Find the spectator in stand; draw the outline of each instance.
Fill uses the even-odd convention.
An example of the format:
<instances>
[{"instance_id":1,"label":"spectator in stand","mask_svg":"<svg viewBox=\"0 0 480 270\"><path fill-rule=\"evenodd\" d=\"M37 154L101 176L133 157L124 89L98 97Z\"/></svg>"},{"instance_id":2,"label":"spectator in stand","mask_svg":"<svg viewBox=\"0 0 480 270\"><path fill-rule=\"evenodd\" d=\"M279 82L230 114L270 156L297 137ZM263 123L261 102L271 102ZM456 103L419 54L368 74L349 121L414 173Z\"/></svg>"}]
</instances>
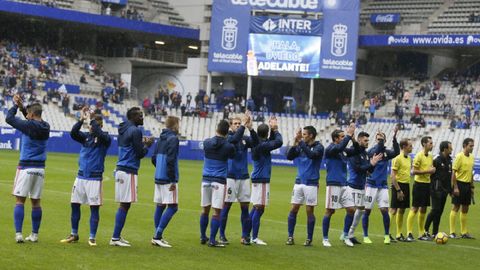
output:
<instances>
[{"instance_id":1,"label":"spectator in stand","mask_svg":"<svg viewBox=\"0 0 480 270\"><path fill-rule=\"evenodd\" d=\"M452 132L454 132L457 124L455 119L453 116L450 122L449 127Z\"/></svg>"},{"instance_id":2,"label":"spectator in stand","mask_svg":"<svg viewBox=\"0 0 480 270\"><path fill-rule=\"evenodd\" d=\"M473 119L476 121L480 120L480 103L477 99L474 104L474 115Z\"/></svg>"},{"instance_id":3,"label":"spectator in stand","mask_svg":"<svg viewBox=\"0 0 480 270\"><path fill-rule=\"evenodd\" d=\"M80 83L84 84L88 84L88 82L87 82L85 74L82 74L81 78L80 79Z\"/></svg>"},{"instance_id":4,"label":"spectator in stand","mask_svg":"<svg viewBox=\"0 0 480 270\"><path fill-rule=\"evenodd\" d=\"M149 111L151 106L151 102L149 97L147 97L149 96L145 97L143 101L142 106L145 112L145 114L149 114Z\"/></svg>"},{"instance_id":5,"label":"spectator in stand","mask_svg":"<svg viewBox=\"0 0 480 270\"><path fill-rule=\"evenodd\" d=\"M404 93L403 99L405 103L406 104L408 105L410 98L410 93L407 89Z\"/></svg>"},{"instance_id":6,"label":"spectator in stand","mask_svg":"<svg viewBox=\"0 0 480 270\"><path fill-rule=\"evenodd\" d=\"M248 112L249 111L255 111L255 103L251 96L247 99L246 104Z\"/></svg>"},{"instance_id":7,"label":"spectator in stand","mask_svg":"<svg viewBox=\"0 0 480 270\"><path fill-rule=\"evenodd\" d=\"M370 119L373 119L375 115L376 105L375 107L375 102L370 101L370 105L369 109L370 115Z\"/></svg>"},{"instance_id":8,"label":"spectator in stand","mask_svg":"<svg viewBox=\"0 0 480 270\"><path fill-rule=\"evenodd\" d=\"M471 113L470 106L466 106L465 109L465 116L468 121L472 120L471 119Z\"/></svg>"},{"instance_id":9,"label":"spectator in stand","mask_svg":"<svg viewBox=\"0 0 480 270\"><path fill-rule=\"evenodd\" d=\"M105 15L110 16L111 14L111 8L110 4L108 4L105 10Z\"/></svg>"},{"instance_id":10,"label":"spectator in stand","mask_svg":"<svg viewBox=\"0 0 480 270\"><path fill-rule=\"evenodd\" d=\"M70 97L66 94L64 94L62 101L62 106L64 114L65 117L66 115L70 113L69 109L70 101Z\"/></svg>"},{"instance_id":11,"label":"spectator in stand","mask_svg":"<svg viewBox=\"0 0 480 270\"><path fill-rule=\"evenodd\" d=\"M191 96L190 92L188 92L186 98L186 107L190 107L191 105L192 96Z\"/></svg>"},{"instance_id":12,"label":"spectator in stand","mask_svg":"<svg viewBox=\"0 0 480 270\"><path fill-rule=\"evenodd\" d=\"M420 106L419 108L418 104L416 104L414 109L414 113L415 117L419 117L420 115Z\"/></svg>"},{"instance_id":13,"label":"spectator in stand","mask_svg":"<svg viewBox=\"0 0 480 270\"><path fill-rule=\"evenodd\" d=\"M368 98L366 98L363 103L364 109L367 111L369 111L370 105L370 99Z\"/></svg>"}]
</instances>

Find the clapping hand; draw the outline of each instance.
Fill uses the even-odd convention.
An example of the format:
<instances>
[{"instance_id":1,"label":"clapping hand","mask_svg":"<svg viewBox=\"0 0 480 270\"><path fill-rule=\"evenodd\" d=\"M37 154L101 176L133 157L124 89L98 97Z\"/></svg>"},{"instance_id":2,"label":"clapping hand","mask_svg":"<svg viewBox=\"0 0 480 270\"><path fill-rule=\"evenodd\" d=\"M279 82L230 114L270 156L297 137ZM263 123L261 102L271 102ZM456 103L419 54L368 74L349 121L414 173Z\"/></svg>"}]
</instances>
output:
<instances>
[{"instance_id":1,"label":"clapping hand","mask_svg":"<svg viewBox=\"0 0 480 270\"><path fill-rule=\"evenodd\" d=\"M154 142L154 138L152 137L150 137L144 136L142 142L146 147L150 147L153 143Z\"/></svg>"}]
</instances>

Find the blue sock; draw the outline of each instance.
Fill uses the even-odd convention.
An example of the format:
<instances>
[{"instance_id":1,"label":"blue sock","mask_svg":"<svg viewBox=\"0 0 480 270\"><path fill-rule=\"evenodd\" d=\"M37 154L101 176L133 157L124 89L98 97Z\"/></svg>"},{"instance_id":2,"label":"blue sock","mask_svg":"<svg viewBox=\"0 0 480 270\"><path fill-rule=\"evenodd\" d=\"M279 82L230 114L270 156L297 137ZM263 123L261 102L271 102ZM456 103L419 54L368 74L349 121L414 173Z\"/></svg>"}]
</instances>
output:
<instances>
[{"instance_id":1,"label":"blue sock","mask_svg":"<svg viewBox=\"0 0 480 270\"><path fill-rule=\"evenodd\" d=\"M260 226L260 219L264 212L264 209L256 209L253 216L252 221L252 238L255 239L258 237L259 230Z\"/></svg>"},{"instance_id":2,"label":"blue sock","mask_svg":"<svg viewBox=\"0 0 480 270\"><path fill-rule=\"evenodd\" d=\"M201 214L200 219L200 227L201 239L205 239L207 238L206 234L206 230L208 226L209 221L208 219L208 215L205 214Z\"/></svg>"},{"instance_id":3,"label":"blue sock","mask_svg":"<svg viewBox=\"0 0 480 270\"><path fill-rule=\"evenodd\" d=\"M159 227L158 226L160 222L161 217L166 206L164 205L159 205L157 204L154 216L154 223L155 229Z\"/></svg>"},{"instance_id":4,"label":"blue sock","mask_svg":"<svg viewBox=\"0 0 480 270\"><path fill-rule=\"evenodd\" d=\"M34 233L38 233L40 227L42 216L42 208L40 207L35 207L37 208L32 208L31 216L32 222L32 232Z\"/></svg>"},{"instance_id":5,"label":"blue sock","mask_svg":"<svg viewBox=\"0 0 480 270\"><path fill-rule=\"evenodd\" d=\"M178 208L176 205L174 206L169 206L161 217L161 219L159 223L159 225L156 230L155 237L157 239L158 239L162 238L163 232L172 218L175 213L177 212Z\"/></svg>"},{"instance_id":6,"label":"blue sock","mask_svg":"<svg viewBox=\"0 0 480 270\"><path fill-rule=\"evenodd\" d=\"M362 218L362 224L364 235L364 237L368 237L369 220L369 218L371 211L365 211L365 212Z\"/></svg>"},{"instance_id":7,"label":"blue sock","mask_svg":"<svg viewBox=\"0 0 480 270\"><path fill-rule=\"evenodd\" d=\"M219 228L220 226L220 216L218 216L212 215L211 221L211 225L210 230L211 228L210 235L210 243L215 243L215 239Z\"/></svg>"},{"instance_id":8,"label":"blue sock","mask_svg":"<svg viewBox=\"0 0 480 270\"><path fill-rule=\"evenodd\" d=\"M322 225L323 239L328 240L328 236L330 224L331 216L324 216L322 221Z\"/></svg>"},{"instance_id":9,"label":"blue sock","mask_svg":"<svg viewBox=\"0 0 480 270\"><path fill-rule=\"evenodd\" d=\"M224 204L224 206L221 211L220 218L221 222L220 227L220 235L221 237L225 237L225 232L228 216L231 206L230 204Z\"/></svg>"},{"instance_id":10,"label":"blue sock","mask_svg":"<svg viewBox=\"0 0 480 270\"><path fill-rule=\"evenodd\" d=\"M308 216L307 221L307 239L313 240L313 236L315 224L316 219L314 215L313 214L310 216Z\"/></svg>"},{"instance_id":11,"label":"blue sock","mask_svg":"<svg viewBox=\"0 0 480 270\"><path fill-rule=\"evenodd\" d=\"M91 213L90 218L90 239L95 239L98 227L100 217L99 216L99 206L90 206Z\"/></svg>"},{"instance_id":12,"label":"blue sock","mask_svg":"<svg viewBox=\"0 0 480 270\"><path fill-rule=\"evenodd\" d=\"M241 217L242 233L242 237L245 238L249 236L251 228L251 221L248 210L248 206L241 206Z\"/></svg>"},{"instance_id":13,"label":"blue sock","mask_svg":"<svg viewBox=\"0 0 480 270\"><path fill-rule=\"evenodd\" d=\"M22 231L24 216L24 205L22 204L16 204L14 208L14 220L15 228L17 233L21 233Z\"/></svg>"},{"instance_id":14,"label":"blue sock","mask_svg":"<svg viewBox=\"0 0 480 270\"><path fill-rule=\"evenodd\" d=\"M81 217L81 208L80 210L81 205L76 203L72 203L71 206L71 234L74 235L78 235L79 222Z\"/></svg>"},{"instance_id":15,"label":"blue sock","mask_svg":"<svg viewBox=\"0 0 480 270\"><path fill-rule=\"evenodd\" d=\"M345 236L347 236L350 228L353 222L354 215L352 214L347 213L344 220L344 227L343 231Z\"/></svg>"},{"instance_id":16,"label":"blue sock","mask_svg":"<svg viewBox=\"0 0 480 270\"><path fill-rule=\"evenodd\" d=\"M296 223L297 213L295 212L290 211L289 215L288 216L288 235L289 237L293 237L294 233L294 231Z\"/></svg>"},{"instance_id":17,"label":"blue sock","mask_svg":"<svg viewBox=\"0 0 480 270\"><path fill-rule=\"evenodd\" d=\"M248 225L248 234L246 235L250 236L250 234L252 231L253 223L252 225L253 220L253 217L255 213L256 209L255 207L252 207L251 212L250 210L249 217L250 221Z\"/></svg>"},{"instance_id":18,"label":"blue sock","mask_svg":"<svg viewBox=\"0 0 480 270\"><path fill-rule=\"evenodd\" d=\"M128 210L124 209L123 207L119 207L116 214L114 230L112 237L114 239L119 239L121 236L121 232L123 228L125 223Z\"/></svg>"},{"instance_id":19,"label":"blue sock","mask_svg":"<svg viewBox=\"0 0 480 270\"><path fill-rule=\"evenodd\" d=\"M385 235L389 235L390 233L389 234L390 222L391 222L390 219L388 212L389 211L382 211L383 220Z\"/></svg>"}]
</instances>

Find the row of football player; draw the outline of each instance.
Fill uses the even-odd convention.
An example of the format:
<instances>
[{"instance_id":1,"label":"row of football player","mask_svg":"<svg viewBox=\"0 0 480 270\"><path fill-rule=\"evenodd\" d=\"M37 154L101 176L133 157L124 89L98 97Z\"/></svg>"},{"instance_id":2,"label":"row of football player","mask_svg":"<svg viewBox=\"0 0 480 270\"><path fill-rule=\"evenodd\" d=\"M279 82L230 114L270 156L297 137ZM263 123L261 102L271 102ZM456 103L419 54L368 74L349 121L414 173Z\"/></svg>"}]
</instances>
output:
<instances>
[{"instance_id":1,"label":"row of football player","mask_svg":"<svg viewBox=\"0 0 480 270\"><path fill-rule=\"evenodd\" d=\"M349 246L358 241L351 236L366 207L364 223L365 243L371 242L368 237L368 217L373 202L378 202L384 218L385 230L385 243L390 243L388 207L388 192L386 185L386 162L397 155L397 150L387 150L384 146L385 136L381 132L376 135L377 144L366 153L369 135L363 131L358 134L356 141L353 137L355 128L352 124L345 132L337 130L332 133L333 142L324 152L321 144L315 140L316 132L313 127L307 127L297 132L294 143L288 152L288 158L295 160L298 171L292 199L292 209L288 217L289 237L286 244L294 244L293 233L296 221L296 215L301 204L306 204L308 220L306 245L311 246L315 221L313 209L317 202L319 172L322 156L327 160L327 186L326 211L323 221L323 245L329 247L328 234L330 217L338 208L347 208L343 241ZM261 217L268 202L271 165L270 151L282 146L282 140L275 117L269 120L269 125L264 124L257 127L258 134L252 129L251 118L248 112L242 119L234 118L231 122L221 121L217 127L217 136L204 141L205 159L202 183L201 243L214 247L220 247L227 243L224 230L231 203L237 198L242 210L242 244L267 244L258 238ZM14 211L17 242L22 242L23 205L28 194L32 199L32 233L26 240L37 241L41 215L40 199L44 175L45 147L49 129L48 123L41 119L41 105L34 104L24 108L20 97L14 97L14 105L7 114L7 123L20 130L23 134L19 168L15 179L14 193L18 201ZM105 155L111 141L107 133L101 130L102 120L100 116L92 115L85 108L80 120L72 129L72 138L82 144L79 163L80 168L72 193L72 233L61 242L69 243L78 241L78 224L80 217L80 203L89 204L91 209L89 245L96 245L95 237L98 224L98 209L101 204L101 183ZM144 138L138 126L143 124L143 114L139 108L135 107L127 111L127 121L119 126L119 157L115 179L115 196L120 205L116 215L115 227L110 244L116 246L130 246L129 242L120 236L131 203L137 201L137 174L140 162L153 142L153 138ZM177 210L178 186L178 118L169 117L166 123L167 127L158 140L152 160L156 167L155 178L155 201L157 205L155 216L156 231L151 244L167 247L171 246L163 238L163 231ZM248 147L252 148L253 170L251 177L252 185L251 193L246 155ZM213 208L210 239L206 236L209 211ZM90 132L85 133L80 131L83 122L90 118ZM412 144L405 139L402 148L405 156ZM414 205L412 213L420 209L420 218L423 206L415 206L416 181L414 188ZM28 120L14 117L19 107ZM393 196L403 203L409 200L407 196ZM414 175L424 175L428 173L414 168ZM350 163L350 177L346 177L347 163ZM431 151L424 146L432 144L421 140L426 152ZM394 190L399 193L400 186L394 181ZM215 240L219 227L221 233L219 242ZM354 143L352 148L345 148L351 139ZM364 202L365 184L367 185L366 206ZM248 207L250 200L254 206L249 214ZM245 129L250 129L250 136L244 136ZM399 147L394 135L394 149ZM453 210L458 211L458 203ZM371 173L367 181L367 172ZM391 213L396 214L395 207ZM454 194L459 192L455 187ZM228 193L225 199L225 189Z\"/></svg>"}]
</instances>

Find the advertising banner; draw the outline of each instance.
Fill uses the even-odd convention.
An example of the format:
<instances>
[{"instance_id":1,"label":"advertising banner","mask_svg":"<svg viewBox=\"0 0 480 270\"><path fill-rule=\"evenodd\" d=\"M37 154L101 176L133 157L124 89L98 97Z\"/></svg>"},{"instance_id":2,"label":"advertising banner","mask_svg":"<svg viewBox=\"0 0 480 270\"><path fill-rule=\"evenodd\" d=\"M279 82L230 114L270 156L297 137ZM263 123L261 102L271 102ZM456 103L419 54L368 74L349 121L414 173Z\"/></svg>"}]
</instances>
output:
<instances>
[{"instance_id":1,"label":"advertising banner","mask_svg":"<svg viewBox=\"0 0 480 270\"><path fill-rule=\"evenodd\" d=\"M252 33L274 34L295 35L313 35L318 36L322 35L323 31L323 24L321 20L312 20L300 18L268 17L270 16L256 16L251 18L250 31Z\"/></svg>"},{"instance_id":2,"label":"advertising banner","mask_svg":"<svg viewBox=\"0 0 480 270\"><path fill-rule=\"evenodd\" d=\"M480 35L451 35L447 34L445 35L363 35L359 37L359 46L364 47L384 46L387 47L401 47L405 46L412 47L430 47L434 46L439 47L469 47L480 46Z\"/></svg>"},{"instance_id":3,"label":"advertising banner","mask_svg":"<svg viewBox=\"0 0 480 270\"><path fill-rule=\"evenodd\" d=\"M325 11L324 26L323 47L321 56L320 71L320 77L323 78L338 79L355 80L357 55L358 33L358 21L359 13L350 11L337 11L333 12L329 11Z\"/></svg>"},{"instance_id":4,"label":"advertising banner","mask_svg":"<svg viewBox=\"0 0 480 270\"><path fill-rule=\"evenodd\" d=\"M370 18L371 24L397 24L400 22L401 18L401 17L400 13L383 13L381 14L371 14Z\"/></svg>"},{"instance_id":5,"label":"advertising banner","mask_svg":"<svg viewBox=\"0 0 480 270\"><path fill-rule=\"evenodd\" d=\"M275 76L290 77L317 78L319 75L319 68L321 41L321 37L313 36L268 35L260 34L250 34L247 66L248 75L255 76Z\"/></svg>"},{"instance_id":6,"label":"advertising banner","mask_svg":"<svg viewBox=\"0 0 480 270\"><path fill-rule=\"evenodd\" d=\"M240 6L249 7L250 9L265 10L267 9L272 10L294 10L312 12L320 12L322 9L322 4L324 0L221 0L228 3L235 7ZM326 0L331 1L332 0Z\"/></svg>"},{"instance_id":7,"label":"advertising banner","mask_svg":"<svg viewBox=\"0 0 480 270\"><path fill-rule=\"evenodd\" d=\"M214 0L213 6L209 48L208 71L240 73L245 73L246 65L246 57L248 41L250 14L250 6L240 6L233 8L226 0Z\"/></svg>"},{"instance_id":8,"label":"advertising banner","mask_svg":"<svg viewBox=\"0 0 480 270\"><path fill-rule=\"evenodd\" d=\"M127 5L128 0L101 0L103 4L104 3L109 3L121 5Z\"/></svg>"}]
</instances>

